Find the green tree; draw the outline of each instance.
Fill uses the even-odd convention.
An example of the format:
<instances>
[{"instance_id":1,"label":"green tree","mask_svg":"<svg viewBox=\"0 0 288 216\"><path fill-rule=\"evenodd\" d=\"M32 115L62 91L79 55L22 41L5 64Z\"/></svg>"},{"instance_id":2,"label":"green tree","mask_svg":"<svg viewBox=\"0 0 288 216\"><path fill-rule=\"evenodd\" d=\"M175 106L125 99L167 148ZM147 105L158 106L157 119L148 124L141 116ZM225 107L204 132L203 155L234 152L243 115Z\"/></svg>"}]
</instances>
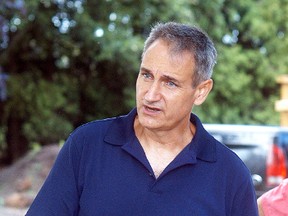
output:
<instances>
[{"instance_id":1,"label":"green tree","mask_svg":"<svg viewBox=\"0 0 288 216\"><path fill-rule=\"evenodd\" d=\"M9 75L8 86L8 99L0 104L0 115L1 119L0 132L6 135L0 135L1 158L16 159L28 149L30 143L35 142L45 144L58 141L65 138L72 129L85 122L95 119L127 113L134 105L134 87L140 61L143 44L152 24L158 21L176 21L198 25L208 32L215 43L219 54L218 63L213 77L215 85L211 94L203 105L194 109L204 122L259 124L278 124L278 114L274 110L274 103L280 94L275 79L278 74L287 73L288 63L285 54L288 50L287 33L287 24L288 4L286 0L276 0L272 2L268 0L255 1L249 0L242 1L230 0L180 0L176 1L164 0L122 0L118 1L94 0L26 0L24 5L24 0L8 0L0 2L0 34L0 64Z\"/></svg>"},{"instance_id":2,"label":"green tree","mask_svg":"<svg viewBox=\"0 0 288 216\"><path fill-rule=\"evenodd\" d=\"M9 96L5 104L4 111L1 115L6 135L6 145L4 149L7 158L14 160L27 150L29 142L37 142L43 144L57 141L66 137L72 128L93 119L117 115L128 112L134 104L134 86L139 64L144 39L149 31L151 24L159 20L179 20L182 15L176 12L186 1L180 1L175 5L169 1L93 1L71 0L64 1L52 0L27 0L21 9L21 13L16 9L10 7L8 3L16 3L11 0L2 5L6 24L9 28L7 40L2 42L2 48L0 52L0 63L10 75L8 84ZM185 17L190 15L187 11Z\"/></svg>"},{"instance_id":3,"label":"green tree","mask_svg":"<svg viewBox=\"0 0 288 216\"><path fill-rule=\"evenodd\" d=\"M279 124L279 115L274 109L274 103L279 97L279 87L275 80L277 76L288 72L288 59L285 54L288 52L287 25L288 3L286 0L277 0L272 2L267 0L255 1L250 0L240 1L231 0L227 1L214 1L214 6L211 2L209 9L208 1L199 1L195 8L198 12L199 16L200 24L204 25L209 34L213 35L219 54L218 63L215 70L214 79L215 85L212 93L205 104L196 108L196 112L207 122L250 124ZM208 14L208 9L214 12Z\"/></svg>"}]
</instances>

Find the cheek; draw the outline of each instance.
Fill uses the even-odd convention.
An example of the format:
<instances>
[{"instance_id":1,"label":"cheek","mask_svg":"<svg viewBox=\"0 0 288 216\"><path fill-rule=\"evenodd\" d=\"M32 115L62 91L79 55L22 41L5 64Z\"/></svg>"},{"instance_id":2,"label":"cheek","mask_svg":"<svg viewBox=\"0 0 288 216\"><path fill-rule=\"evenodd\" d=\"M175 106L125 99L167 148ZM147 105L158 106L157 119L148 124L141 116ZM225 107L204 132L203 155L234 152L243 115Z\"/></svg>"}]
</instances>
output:
<instances>
[{"instance_id":1,"label":"cheek","mask_svg":"<svg viewBox=\"0 0 288 216\"><path fill-rule=\"evenodd\" d=\"M182 94L173 96L173 100L167 100L167 101L170 105L170 106L174 107L174 110L191 110L191 109L193 105L195 100L195 96L190 94L184 95L180 95Z\"/></svg>"},{"instance_id":2,"label":"cheek","mask_svg":"<svg viewBox=\"0 0 288 216\"><path fill-rule=\"evenodd\" d=\"M136 86L136 96L139 94L141 90L140 87L141 86L138 80L137 79Z\"/></svg>"},{"instance_id":3,"label":"cheek","mask_svg":"<svg viewBox=\"0 0 288 216\"><path fill-rule=\"evenodd\" d=\"M137 80L136 85L136 100L140 100L143 95L144 90L143 85L142 83L141 85L141 81Z\"/></svg>"},{"instance_id":4,"label":"cheek","mask_svg":"<svg viewBox=\"0 0 288 216\"><path fill-rule=\"evenodd\" d=\"M148 83L147 83L140 79L137 79L136 84L136 96L139 95L143 95L147 90L148 89L149 89Z\"/></svg>"}]
</instances>

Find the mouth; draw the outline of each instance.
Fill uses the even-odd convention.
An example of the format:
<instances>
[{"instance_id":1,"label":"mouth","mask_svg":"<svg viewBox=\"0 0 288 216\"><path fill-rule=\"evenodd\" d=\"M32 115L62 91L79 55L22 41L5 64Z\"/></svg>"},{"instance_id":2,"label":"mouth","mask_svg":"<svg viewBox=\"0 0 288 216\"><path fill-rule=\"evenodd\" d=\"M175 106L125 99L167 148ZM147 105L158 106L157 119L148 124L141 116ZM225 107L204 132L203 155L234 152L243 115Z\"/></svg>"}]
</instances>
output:
<instances>
[{"instance_id":1,"label":"mouth","mask_svg":"<svg viewBox=\"0 0 288 216\"><path fill-rule=\"evenodd\" d=\"M160 109L159 108L150 106L144 105L144 108L147 112L152 113L160 112L162 110Z\"/></svg>"}]
</instances>

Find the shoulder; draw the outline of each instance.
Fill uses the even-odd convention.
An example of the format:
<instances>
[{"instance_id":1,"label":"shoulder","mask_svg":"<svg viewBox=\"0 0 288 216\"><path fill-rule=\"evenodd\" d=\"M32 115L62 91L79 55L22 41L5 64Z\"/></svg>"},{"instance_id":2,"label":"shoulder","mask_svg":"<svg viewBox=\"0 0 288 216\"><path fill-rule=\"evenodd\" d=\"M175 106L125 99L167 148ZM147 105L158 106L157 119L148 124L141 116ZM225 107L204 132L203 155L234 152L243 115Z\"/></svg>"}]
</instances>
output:
<instances>
[{"instance_id":1,"label":"shoulder","mask_svg":"<svg viewBox=\"0 0 288 216\"><path fill-rule=\"evenodd\" d=\"M74 138L79 137L87 137L94 136L98 134L103 134L109 128L111 124L115 121L116 117L111 118L103 119L99 120L95 120L84 124L76 128L70 135L71 136Z\"/></svg>"},{"instance_id":2,"label":"shoulder","mask_svg":"<svg viewBox=\"0 0 288 216\"><path fill-rule=\"evenodd\" d=\"M202 139L199 143L203 155L204 151L205 152L205 154L209 153L210 157L214 159L210 162L215 162L214 167L215 165L215 169L220 170L223 175L230 178L232 181L232 179L239 184L241 184L245 182L250 184L251 176L249 169L247 167L237 154L225 145L219 141L204 129L203 130L201 134Z\"/></svg>"},{"instance_id":3,"label":"shoulder","mask_svg":"<svg viewBox=\"0 0 288 216\"><path fill-rule=\"evenodd\" d=\"M108 130L110 126L113 122L115 118L108 118L110 119L95 120L84 124L78 127L73 131L71 133L66 140L64 145L62 149L63 152L66 152L66 154L72 154L74 159L75 158L79 157L83 154L83 150L86 154L97 146L99 146L97 147L104 146L100 144L103 143L104 137Z\"/></svg>"},{"instance_id":4,"label":"shoulder","mask_svg":"<svg viewBox=\"0 0 288 216\"><path fill-rule=\"evenodd\" d=\"M197 157L206 161L215 162L215 165L230 171L242 171L248 173L250 176L250 173L247 168L243 161L240 159L238 155L222 143L219 141L206 130L200 120L196 115L192 115L191 120L194 125L196 125L196 133L194 138L194 142L196 146L197 152Z\"/></svg>"},{"instance_id":5,"label":"shoulder","mask_svg":"<svg viewBox=\"0 0 288 216\"><path fill-rule=\"evenodd\" d=\"M287 208L286 208L288 200L288 179L285 179L280 185L262 195L258 200L258 206L260 203L260 208L265 214L270 215L281 215L287 213Z\"/></svg>"},{"instance_id":6,"label":"shoulder","mask_svg":"<svg viewBox=\"0 0 288 216\"><path fill-rule=\"evenodd\" d=\"M250 178L250 172L246 165L245 164L237 154L225 145L214 138L216 147L217 149L217 160L226 167L231 170L231 172L235 173L237 172L241 175L249 176Z\"/></svg>"},{"instance_id":7,"label":"shoulder","mask_svg":"<svg viewBox=\"0 0 288 216\"><path fill-rule=\"evenodd\" d=\"M131 111L126 115L122 115L114 117L99 120L95 120L82 125L77 128L72 132L70 136L75 137L79 137L83 138L84 137L88 138L99 137L105 136L107 133L112 136L115 134L120 136L122 135L124 131L131 131L131 125L133 125L134 119L136 115L136 108Z\"/></svg>"},{"instance_id":8,"label":"shoulder","mask_svg":"<svg viewBox=\"0 0 288 216\"><path fill-rule=\"evenodd\" d=\"M133 124L135 118L136 112L134 108L129 114L125 115L98 120L92 121L80 126L73 131L70 135L68 140L73 140L71 141L79 146L98 146L102 143L108 143L112 144L121 145L126 142L129 137L134 133Z\"/></svg>"}]
</instances>

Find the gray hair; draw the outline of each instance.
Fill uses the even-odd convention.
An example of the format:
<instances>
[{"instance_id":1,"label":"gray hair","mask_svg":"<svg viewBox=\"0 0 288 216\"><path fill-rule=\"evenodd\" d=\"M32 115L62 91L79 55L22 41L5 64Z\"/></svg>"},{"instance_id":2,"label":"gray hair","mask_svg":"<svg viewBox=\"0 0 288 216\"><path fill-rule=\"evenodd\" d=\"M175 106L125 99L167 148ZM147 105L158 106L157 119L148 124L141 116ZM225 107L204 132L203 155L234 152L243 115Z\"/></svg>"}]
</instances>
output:
<instances>
[{"instance_id":1,"label":"gray hair","mask_svg":"<svg viewBox=\"0 0 288 216\"><path fill-rule=\"evenodd\" d=\"M168 43L171 49L172 54L177 54L182 53L186 51L190 52L194 59L195 63L195 67L193 73L193 87L195 87L203 81L211 78L213 72L213 68L216 63L217 52L212 41L206 33L198 27L181 24L173 22L164 23L158 23L152 27L149 37L146 39L143 52L142 57L151 44L158 39L162 39Z\"/></svg>"}]
</instances>

